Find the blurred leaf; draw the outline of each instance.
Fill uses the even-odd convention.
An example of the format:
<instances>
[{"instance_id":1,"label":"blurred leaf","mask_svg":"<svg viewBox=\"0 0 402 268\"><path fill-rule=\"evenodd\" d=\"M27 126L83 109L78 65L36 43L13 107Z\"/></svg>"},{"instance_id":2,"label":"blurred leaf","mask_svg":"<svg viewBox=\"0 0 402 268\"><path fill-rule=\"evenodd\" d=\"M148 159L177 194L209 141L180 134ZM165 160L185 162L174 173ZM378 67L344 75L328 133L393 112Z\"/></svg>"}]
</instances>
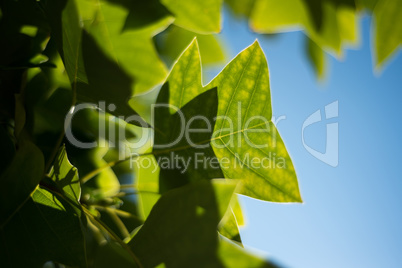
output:
<instances>
[{"instance_id":1,"label":"blurred leaf","mask_svg":"<svg viewBox=\"0 0 402 268\"><path fill-rule=\"evenodd\" d=\"M99 202L103 199L115 196L120 190L120 184L118 179L112 169L109 167L104 169L90 180L82 185L83 197L86 203L88 198L93 198L88 202ZM79 170L81 179L83 178L89 173L100 168L102 168L108 163L103 158L108 150L107 142L103 141L101 142L106 142L101 146L90 149L80 149L70 146L68 152L73 165Z\"/></svg>"},{"instance_id":2,"label":"blurred leaf","mask_svg":"<svg viewBox=\"0 0 402 268\"><path fill-rule=\"evenodd\" d=\"M220 236L219 245L219 256L223 263L224 267L237 267L260 268L278 268L278 266L268 261L263 258L257 256L250 253L246 250L232 242Z\"/></svg>"},{"instance_id":3,"label":"blurred leaf","mask_svg":"<svg viewBox=\"0 0 402 268\"><path fill-rule=\"evenodd\" d=\"M393 53L401 46L402 42L402 0L379 0L374 10L375 23L374 32L375 32L374 43L376 59L376 68L380 69Z\"/></svg>"},{"instance_id":4,"label":"blurred leaf","mask_svg":"<svg viewBox=\"0 0 402 268\"><path fill-rule=\"evenodd\" d=\"M167 267L222 267L221 261L218 258L217 252L218 248L218 241L216 231L217 226L219 222L219 206L227 207L236 184L230 183L226 185L219 180L206 181L204 180L168 192L162 196L156 204L142 227L129 243L129 245L140 260L144 267L154 267L163 263ZM216 190L222 187L227 187L232 191L222 191ZM218 197L219 193L224 193L224 196Z\"/></svg>"},{"instance_id":5,"label":"blurred leaf","mask_svg":"<svg viewBox=\"0 0 402 268\"><path fill-rule=\"evenodd\" d=\"M282 1L270 0L257 0L251 16L250 25L253 30L259 33L274 33L288 31L292 31L301 29L305 31L308 37L312 39L315 43L323 49L341 57L342 53L342 47L344 44L355 45L358 41L357 29L358 28L353 1L349 0L342 1L330 0L326 1L322 0L309 1L299 0Z\"/></svg>"},{"instance_id":6,"label":"blurred leaf","mask_svg":"<svg viewBox=\"0 0 402 268\"><path fill-rule=\"evenodd\" d=\"M43 62L44 61L38 61L38 58L45 59L44 55L41 54L45 48L48 40L49 30L42 12L39 5L36 1L26 0L20 0L18 1L0 1L0 7L3 14L0 21L0 69L5 69L26 68L31 67Z\"/></svg>"},{"instance_id":7,"label":"blurred leaf","mask_svg":"<svg viewBox=\"0 0 402 268\"><path fill-rule=\"evenodd\" d=\"M128 140L136 136L136 127L127 123L123 120L99 109L97 107L88 104L80 107L81 109L75 111L74 116L71 121L72 123L73 133L79 133L81 135L85 135L95 140L106 140L115 147L124 147L124 144L128 142Z\"/></svg>"},{"instance_id":8,"label":"blurred leaf","mask_svg":"<svg viewBox=\"0 0 402 268\"><path fill-rule=\"evenodd\" d=\"M85 29L90 33L105 55L115 63L121 71L127 73L130 77L135 79L134 90L135 95L150 89L160 83L165 79L167 72L166 68L158 57L152 41L152 37L166 28L174 19L164 11L146 23L140 22L141 28L134 27L138 22L132 22L136 19L142 20L132 14L142 13L142 18L147 9L155 9L155 0L149 3L137 1L133 2L121 0L112 2L105 1L85 0L79 2L79 10L83 17Z\"/></svg>"},{"instance_id":9,"label":"blurred leaf","mask_svg":"<svg viewBox=\"0 0 402 268\"><path fill-rule=\"evenodd\" d=\"M175 24L188 30L199 33L204 34L218 33L221 29L221 12L222 0L197 0L189 1L167 0L161 0L161 3L165 5L175 16Z\"/></svg>"},{"instance_id":10,"label":"blurred leaf","mask_svg":"<svg viewBox=\"0 0 402 268\"><path fill-rule=\"evenodd\" d=\"M215 35L203 35L192 32L176 26L171 26L168 30L164 35L161 41L160 51L162 55L166 56L172 61L176 60L180 55L186 48L191 41L196 37L198 42L203 65L212 65L222 63L226 59L226 54L222 46L220 39Z\"/></svg>"},{"instance_id":11,"label":"blurred leaf","mask_svg":"<svg viewBox=\"0 0 402 268\"><path fill-rule=\"evenodd\" d=\"M307 36L306 41L306 47L308 59L312 66L316 74L319 79L323 79L325 74L325 63L326 65L325 53L316 43L309 38Z\"/></svg>"},{"instance_id":12,"label":"blurred leaf","mask_svg":"<svg viewBox=\"0 0 402 268\"><path fill-rule=\"evenodd\" d=\"M234 13L235 15L240 16L250 17L252 11L256 0L225 0L225 1Z\"/></svg>"},{"instance_id":13,"label":"blurred leaf","mask_svg":"<svg viewBox=\"0 0 402 268\"><path fill-rule=\"evenodd\" d=\"M79 210L70 206L65 200L45 189L37 187L19 205L16 211L4 221L1 221L0 230L1 234L0 253L0 258L4 267L42 267L44 262L50 260L72 266L86 267L86 262L85 249L80 218Z\"/></svg>"},{"instance_id":14,"label":"blurred leaf","mask_svg":"<svg viewBox=\"0 0 402 268\"><path fill-rule=\"evenodd\" d=\"M373 11L376 5L379 0L356 0L356 5L360 7L361 8L365 8L369 10L369 11Z\"/></svg>"},{"instance_id":15,"label":"blurred leaf","mask_svg":"<svg viewBox=\"0 0 402 268\"><path fill-rule=\"evenodd\" d=\"M82 28L80 11L77 6L76 0L58 0L56 1L45 1L44 7L48 16L50 24L54 33L54 37L57 44L73 89L73 100L76 92L78 100L96 103L101 101L105 101L109 104L113 104L117 107L111 112L115 115L128 117L136 114L132 108L128 105L128 100L133 94L133 77L120 67L119 62L114 58L110 58L102 48L105 42L97 42L95 37ZM99 5L93 6L85 5L86 9L83 15L93 14ZM145 123L138 117L130 123L141 125ZM83 1L79 1L80 7L87 2ZM124 54L127 59L126 55L127 47L124 47ZM84 21L88 18L84 17Z\"/></svg>"},{"instance_id":16,"label":"blurred leaf","mask_svg":"<svg viewBox=\"0 0 402 268\"><path fill-rule=\"evenodd\" d=\"M78 174L78 170L69 162L65 148L64 144L59 150L57 155L52 169L50 173L50 177L56 184L57 188L61 190L61 192L67 196L71 201L75 201L79 206L79 202L81 195L81 190L79 178Z\"/></svg>"}]
</instances>

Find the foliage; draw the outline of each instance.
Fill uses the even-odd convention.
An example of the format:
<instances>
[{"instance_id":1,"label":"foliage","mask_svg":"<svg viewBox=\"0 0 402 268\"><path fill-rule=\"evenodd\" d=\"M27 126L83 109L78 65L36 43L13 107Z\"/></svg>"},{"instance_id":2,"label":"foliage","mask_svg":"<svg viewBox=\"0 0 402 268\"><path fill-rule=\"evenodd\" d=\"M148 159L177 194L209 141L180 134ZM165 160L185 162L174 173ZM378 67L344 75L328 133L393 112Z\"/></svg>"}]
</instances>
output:
<instances>
[{"instance_id":1,"label":"foliage","mask_svg":"<svg viewBox=\"0 0 402 268\"><path fill-rule=\"evenodd\" d=\"M273 122L268 67L264 53L257 41L242 51L207 85L202 84L202 67L225 61L226 52L217 35L221 31L223 2L219 0L190 1L158 0L2 0L0 4L0 94L0 184L0 261L2 267L42 267L47 261L73 267L276 267L268 259L252 254L242 247L239 229L245 222L237 194L272 202L302 202L294 166L283 141ZM236 14L247 17L253 30L265 34L279 33L297 25L307 34L307 51L319 75L323 76L325 69L324 50L340 56L345 45L358 43L358 12L364 8L373 12L375 19L375 39L376 65L381 66L402 42L399 1L305 0L280 1L268 0L226 1L227 6ZM208 166L197 166L196 155L202 155L201 162L216 161ZM172 155L185 161L178 166ZM268 166L263 166L263 159L269 159Z\"/></svg>"}]
</instances>

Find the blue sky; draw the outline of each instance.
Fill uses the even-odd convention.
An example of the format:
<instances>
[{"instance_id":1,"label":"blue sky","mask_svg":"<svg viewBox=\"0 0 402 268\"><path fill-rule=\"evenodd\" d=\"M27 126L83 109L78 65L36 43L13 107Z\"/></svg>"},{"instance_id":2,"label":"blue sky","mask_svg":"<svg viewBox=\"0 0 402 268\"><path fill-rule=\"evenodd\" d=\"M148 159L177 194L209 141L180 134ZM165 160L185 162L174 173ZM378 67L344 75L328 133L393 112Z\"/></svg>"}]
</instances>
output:
<instances>
[{"instance_id":1,"label":"blue sky","mask_svg":"<svg viewBox=\"0 0 402 268\"><path fill-rule=\"evenodd\" d=\"M342 62L328 56L329 71L325 83L318 83L304 52L304 37L302 32L288 33L269 38L249 32L246 22L235 20L225 11L223 31L221 35L228 49L230 59L258 38L267 58L269 65L273 111L274 116L287 116L277 126L292 157L297 172L304 204L281 204L264 202L245 197L241 199L248 225L240 231L245 245L267 253L286 267L328 268L333 267L402 267L402 186L402 166L399 162L402 145L402 65L402 59L400 55L393 59L380 76L374 75L371 53L370 17L365 16L360 21L362 32L360 47L356 50L348 50ZM311 147L319 151L325 151L326 133L326 123L339 123L339 165L334 168L313 157L303 146L301 133L303 123L312 113L335 101L339 102L339 116L310 126L305 131L305 142ZM211 70L205 77L212 77L217 71Z\"/></svg>"}]
</instances>

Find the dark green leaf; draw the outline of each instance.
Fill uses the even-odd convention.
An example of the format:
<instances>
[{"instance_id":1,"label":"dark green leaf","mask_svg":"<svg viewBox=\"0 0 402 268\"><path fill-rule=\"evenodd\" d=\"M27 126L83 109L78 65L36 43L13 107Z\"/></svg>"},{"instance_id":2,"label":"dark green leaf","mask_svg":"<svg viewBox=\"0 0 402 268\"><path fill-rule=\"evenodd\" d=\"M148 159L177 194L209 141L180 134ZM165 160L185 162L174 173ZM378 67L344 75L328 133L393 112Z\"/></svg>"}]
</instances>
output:
<instances>
[{"instance_id":1,"label":"dark green leaf","mask_svg":"<svg viewBox=\"0 0 402 268\"><path fill-rule=\"evenodd\" d=\"M1 223L0 228L0 259L4 267L42 267L43 263L50 260L68 265L86 267L85 245L83 237L80 210L73 207L63 199L47 190L39 187L37 187L20 205L13 215Z\"/></svg>"},{"instance_id":2,"label":"dark green leaf","mask_svg":"<svg viewBox=\"0 0 402 268\"><path fill-rule=\"evenodd\" d=\"M162 196L156 204L142 227L129 243L129 245L140 260L144 267L154 267L163 263L166 267L224 267L218 257L218 242L216 229L222 214L219 207L227 207L235 187L236 183L231 182L226 183L221 181L212 180L212 182L203 180L168 192ZM216 190L223 187L223 191Z\"/></svg>"},{"instance_id":3,"label":"dark green leaf","mask_svg":"<svg viewBox=\"0 0 402 268\"><path fill-rule=\"evenodd\" d=\"M40 150L32 143L26 140L22 139L18 142L18 147L12 160L8 167L0 176L0 182L1 186L0 191L0 223L2 224L17 211L21 205L30 195L36 187L42 178L44 173L44 159Z\"/></svg>"},{"instance_id":4,"label":"dark green leaf","mask_svg":"<svg viewBox=\"0 0 402 268\"><path fill-rule=\"evenodd\" d=\"M209 143L212 135L218 104L217 89L213 88L199 95L185 105L176 113L170 115L170 107L165 107L157 108L155 112L155 126L156 132L155 137L154 148L153 152L158 162L161 169L159 177L160 182L159 187L160 192L184 185L188 183L204 179L223 178L223 174L219 167L219 164ZM158 97L157 104L169 104L169 82L162 87ZM187 125L194 129L202 129L202 131L186 132L185 129ZM215 161L215 165L209 163L209 161ZM183 161L187 162L185 167ZM162 146L159 150L157 146Z\"/></svg>"}]
</instances>

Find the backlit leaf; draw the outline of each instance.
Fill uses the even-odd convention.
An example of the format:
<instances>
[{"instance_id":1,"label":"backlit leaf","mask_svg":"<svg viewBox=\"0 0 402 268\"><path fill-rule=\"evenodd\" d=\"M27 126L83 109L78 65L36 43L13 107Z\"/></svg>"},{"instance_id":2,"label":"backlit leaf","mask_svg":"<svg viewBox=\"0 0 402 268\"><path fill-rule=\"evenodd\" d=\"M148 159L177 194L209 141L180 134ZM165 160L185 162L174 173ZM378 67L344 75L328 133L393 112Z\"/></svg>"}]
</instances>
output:
<instances>
[{"instance_id":1,"label":"backlit leaf","mask_svg":"<svg viewBox=\"0 0 402 268\"><path fill-rule=\"evenodd\" d=\"M242 187L238 192L249 196L267 201L284 202L301 202L296 174L291 160L283 142L271 119L272 115L268 68L266 60L262 50L257 41L241 53L227 65L219 75L205 87L201 86L199 73L200 67L198 51L193 44L189 46L175 65L168 79L169 85L174 91L174 95L170 97L170 104L180 107L198 94L212 88L217 87L219 103L216 123L214 129L214 136L204 143L211 142L213 149L221 164L222 170L226 178L242 180ZM251 166L253 161L258 162L257 167ZM213 105L208 108L213 109Z\"/></svg>"},{"instance_id":2,"label":"backlit leaf","mask_svg":"<svg viewBox=\"0 0 402 268\"><path fill-rule=\"evenodd\" d=\"M161 3L165 5L175 16L175 24L188 30L204 34L217 33L221 30L221 12L222 0L196 0L190 1L168 0L161 0Z\"/></svg>"},{"instance_id":3,"label":"backlit leaf","mask_svg":"<svg viewBox=\"0 0 402 268\"><path fill-rule=\"evenodd\" d=\"M374 10L375 28L374 26L375 32L374 43L376 59L376 67L379 68L383 66L383 65L396 50L401 46L402 42L402 0L379 0Z\"/></svg>"}]
</instances>

